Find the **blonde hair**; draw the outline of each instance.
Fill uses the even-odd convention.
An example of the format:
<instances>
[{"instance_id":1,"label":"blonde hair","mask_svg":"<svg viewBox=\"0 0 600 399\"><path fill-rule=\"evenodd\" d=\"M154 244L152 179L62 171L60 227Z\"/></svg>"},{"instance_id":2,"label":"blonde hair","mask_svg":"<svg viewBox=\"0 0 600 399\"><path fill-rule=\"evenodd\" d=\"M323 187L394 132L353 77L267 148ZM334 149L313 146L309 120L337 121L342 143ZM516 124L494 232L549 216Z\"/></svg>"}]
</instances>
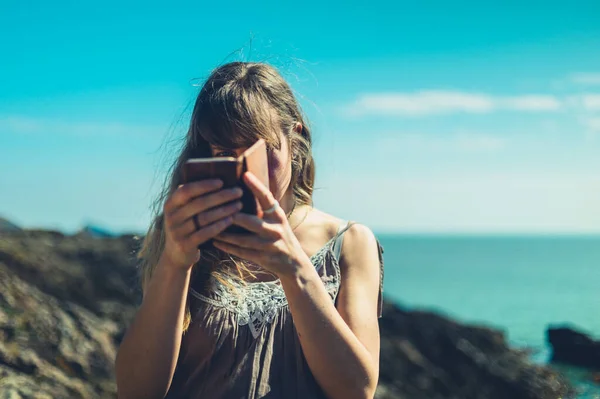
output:
<instances>
[{"instance_id":1,"label":"blonde hair","mask_svg":"<svg viewBox=\"0 0 600 399\"><path fill-rule=\"evenodd\" d=\"M189 127L181 153L171 167L169 176L154 205L155 214L138 254L142 290L145 291L164 248L165 236L162 210L164 203L182 182L181 174L182 166L188 158L211 157L211 144L226 148L237 148L249 146L260 138L264 138L268 145L277 148L281 145L277 131L282 131L289 144L292 170L291 185L296 205L312 205L315 168L312 152L312 142L310 130L291 88L274 67L265 63L233 62L221 66L212 71L200 90L195 102ZM193 268L193 281L205 281L211 275L226 286L232 276L250 272L243 263L216 250L202 250L200 260ZM190 326L191 316L188 301L182 326L184 331ZM298 122L302 124L301 132L294 128ZM222 267L225 262L230 267Z\"/></svg>"}]
</instances>

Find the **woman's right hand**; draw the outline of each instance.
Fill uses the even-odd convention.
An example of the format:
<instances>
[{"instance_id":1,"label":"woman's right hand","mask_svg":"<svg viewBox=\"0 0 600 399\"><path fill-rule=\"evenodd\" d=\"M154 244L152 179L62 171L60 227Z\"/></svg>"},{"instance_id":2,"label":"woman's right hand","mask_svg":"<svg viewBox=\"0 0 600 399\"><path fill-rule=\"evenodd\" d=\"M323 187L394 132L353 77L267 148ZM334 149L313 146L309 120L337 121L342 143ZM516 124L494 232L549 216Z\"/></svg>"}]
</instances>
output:
<instances>
[{"instance_id":1,"label":"woman's right hand","mask_svg":"<svg viewBox=\"0 0 600 399\"><path fill-rule=\"evenodd\" d=\"M221 189L223 181L211 179L193 182L181 185L177 189L167 200L163 208L165 236L165 246L161 257L171 265L179 269L188 270L199 260L200 254L198 246L219 234L232 224L232 216L242 208L241 200L242 192L241 188ZM193 218L196 214L200 227L197 231Z\"/></svg>"}]
</instances>

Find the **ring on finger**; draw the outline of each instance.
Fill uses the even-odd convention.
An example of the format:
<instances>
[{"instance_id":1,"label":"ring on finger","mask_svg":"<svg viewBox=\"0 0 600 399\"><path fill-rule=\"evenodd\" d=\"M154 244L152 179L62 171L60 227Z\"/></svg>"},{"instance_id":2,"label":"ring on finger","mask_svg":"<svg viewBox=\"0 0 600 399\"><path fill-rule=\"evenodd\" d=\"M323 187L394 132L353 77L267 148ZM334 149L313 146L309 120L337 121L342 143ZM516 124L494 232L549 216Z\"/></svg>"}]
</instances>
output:
<instances>
[{"instance_id":1,"label":"ring on finger","mask_svg":"<svg viewBox=\"0 0 600 399\"><path fill-rule=\"evenodd\" d=\"M269 208L263 211L264 214L271 214L277 211L280 206L279 205L278 201L275 201L273 205Z\"/></svg>"},{"instance_id":2,"label":"ring on finger","mask_svg":"<svg viewBox=\"0 0 600 399\"><path fill-rule=\"evenodd\" d=\"M192 218L196 231L200 230L201 228L201 226L198 219L198 215L196 213Z\"/></svg>"}]
</instances>

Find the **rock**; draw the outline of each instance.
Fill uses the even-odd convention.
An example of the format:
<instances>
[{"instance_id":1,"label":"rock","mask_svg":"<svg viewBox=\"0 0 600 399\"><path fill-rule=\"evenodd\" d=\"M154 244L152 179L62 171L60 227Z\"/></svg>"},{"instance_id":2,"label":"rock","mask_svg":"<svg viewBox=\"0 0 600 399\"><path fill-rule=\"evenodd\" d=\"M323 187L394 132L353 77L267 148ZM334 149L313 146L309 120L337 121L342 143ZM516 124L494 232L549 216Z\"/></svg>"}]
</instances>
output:
<instances>
[{"instance_id":1,"label":"rock","mask_svg":"<svg viewBox=\"0 0 600 399\"><path fill-rule=\"evenodd\" d=\"M559 373L547 367L532 364L524 351L510 349L502 332L486 327L464 325L430 312L407 311L389 302L385 305L383 316L380 320L381 338L380 373L380 385L376 397L380 399L396 398L461 399L520 399L549 398L556 399L572 392L569 384Z\"/></svg>"},{"instance_id":2,"label":"rock","mask_svg":"<svg viewBox=\"0 0 600 399\"><path fill-rule=\"evenodd\" d=\"M3 234L0 239L0 398L114 398L116 394L113 365L118 346L140 300L134 259L140 240L133 236L99 238L87 235L67 236L59 232L36 230L21 230ZM401 398L448 399L518 399L557 398L570 391L559 374L548 368L529 364L526 354L509 349L501 332L487 328L463 325L431 313L406 311L386 301L381 327L381 376L376 398L381 399Z\"/></svg>"},{"instance_id":3,"label":"rock","mask_svg":"<svg viewBox=\"0 0 600 399\"><path fill-rule=\"evenodd\" d=\"M564 326L549 327L547 330L547 341L552 347L552 361L555 362L569 364L582 367L600 370L600 341L592 339L589 335L579 331L572 327Z\"/></svg>"},{"instance_id":4,"label":"rock","mask_svg":"<svg viewBox=\"0 0 600 399\"><path fill-rule=\"evenodd\" d=\"M21 228L4 218L0 217L0 233L5 232L12 232L19 231L22 229Z\"/></svg>"},{"instance_id":5,"label":"rock","mask_svg":"<svg viewBox=\"0 0 600 399\"><path fill-rule=\"evenodd\" d=\"M113 366L118 344L135 311L136 304L139 300L139 292L134 289L136 282L133 253L136 242L129 237L122 239L99 239L66 236L56 232L21 231L2 236L0 243L0 398L116 398Z\"/></svg>"},{"instance_id":6,"label":"rock","mask_svg":"<svg viewBox=\"0 0 600 399\"><path fill-rule=\"evenodd\" d=\"M76 234L81 235L86 235L90 237L97 238L107 238L118 237L118 234L116 234L107 229L103 228L99 226L91 225L86 225Z\"/></svg>"}]
</instances>

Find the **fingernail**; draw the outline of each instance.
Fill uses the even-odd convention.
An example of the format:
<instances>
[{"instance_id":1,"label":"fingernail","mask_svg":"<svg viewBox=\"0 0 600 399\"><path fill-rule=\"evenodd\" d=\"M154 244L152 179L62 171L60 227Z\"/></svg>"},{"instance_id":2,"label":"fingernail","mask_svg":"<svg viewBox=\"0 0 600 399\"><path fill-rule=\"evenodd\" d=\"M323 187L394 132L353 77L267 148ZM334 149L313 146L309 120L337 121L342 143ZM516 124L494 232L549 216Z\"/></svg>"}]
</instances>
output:
<instances>
[{"instance_id":1,"label":"fingernail","mask_svg":"<svg viewBox=\"0 0 600 399\"><path fill-rule=\"evenodd\" d=\"M242 209L243 205L242 203L238 201L236 204L236 208L238 209Z\"/></svg>"}]
</instances>

